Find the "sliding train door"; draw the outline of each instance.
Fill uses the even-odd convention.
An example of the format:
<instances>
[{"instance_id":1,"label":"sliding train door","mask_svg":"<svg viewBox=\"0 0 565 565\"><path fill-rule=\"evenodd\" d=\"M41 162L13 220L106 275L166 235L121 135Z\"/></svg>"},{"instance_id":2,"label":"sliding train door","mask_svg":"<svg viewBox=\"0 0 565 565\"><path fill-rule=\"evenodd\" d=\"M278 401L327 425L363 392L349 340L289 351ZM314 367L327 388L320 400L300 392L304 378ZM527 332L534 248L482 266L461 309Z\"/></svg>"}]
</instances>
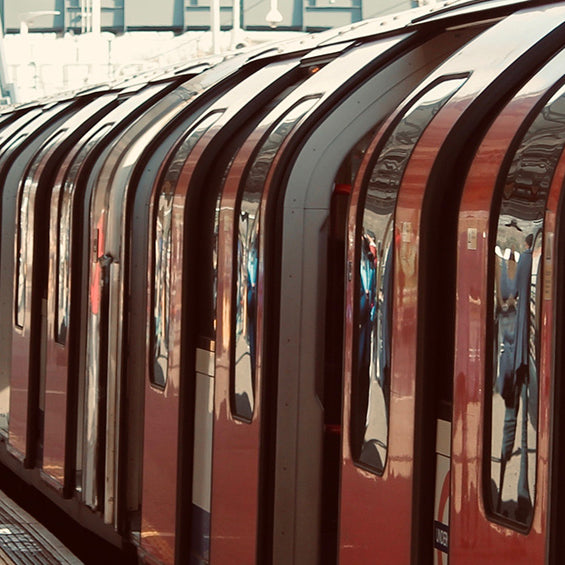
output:
<instances>
[{"instance_id":1,"label":"sliding train door","mask_svg":"<svg viewBox=\"0 0 565 565\"><path fill-rule=\"evenodd\" d=\"M105 522L117 529L139 533L143 436L144 367L147 353L144 329L147 280L147 269L142 269L143 285L132 284L132 273L138 274L139 259L146 254L147 222L142 221L147 214L148 200L161 163L182 134L215 97L203 94L233 68L233 61L224 69L206 75L187 76L183 83L164 95L126 124L97 157L84 189L86 203L82 210L81 237L84 244L80 274L80 355L78 363L79 385L79 432L77 456L81 479L77 487L85 504L101 513ZM143 202L141 214L135 202ZM137 324L130 333L132 320Z\"/></svg>"},{"instance_id":2,"label":"sliding train door","mask_svg":"<svg viewBox=\"0 0 565 565\"><path fill-rule=\"evenodd\" d=\"M2 376L0 386L0 433L8 437L8 448L17 459L25 460L27 456L27 409L28 405L27 388L27 372L12 376L12 337L14 317L14 253L16 225L15 221L18 189L30 162L42 145L57 128L77 110L84 106L88 99L79 100L75 102L65 101L48 105L44 107L31 110L0 132L0 141L2 149L0 160L0 174L2 218L2 236L0 244L0 288L3 298L0 302L0 372ZM26 464L33 465L34 454L30 454Z\"/></svg>"},{"instance_id":3,"label":"sliding train door","mask_svg":"<svg viewBox=\"0 0 565 565\"><path fill-rule=\"evenodd\" d=\"M243 67L237 74L239 81L225 82L232 88L226 93L220 91L198 118L181 132L160 169L149 198L149 227L145 261L149 271L146 301L150 312L146 324L148 338L147 347L143 468L143 502L141 518L141 551L161 563L208 562L210 558L210 499L219 479L211 474L213 433L218 417L214 415L216 299L216 244L215 217L223 173L236 151L233 139L242 141L274 98L301 78L296 57L284 62ZM248 560L246 539L253 536L254 528L250 526L238 543ZM233 460L229 469L232 482L237 478ZM247 516L244 507L239 504L240 516ZM231 498L225 497L224 506L230 506ZM249 471L249 481L254 476L252 467ZM238 527L230 523L232 532Z\"/></svg>"},{"instance_id":4,"label":"sliding train door","mask_svg":"<svg viewBox=\"0 0 565 565\"><path fill-rule=\"evenodd\" d=\"M97 160L104 151L123 130L180 81L180 77L175 81L167 81L153 85L141 84L116 94L117 107L104 113L68 152L55 177L49 199L48 235L45 239L49 242L45 304L46 328L43 336L45 357L39 402L43 416L42 457L42 477L55 488L70 497L75 487L81 484L82 463L77 455L82 452L80 444L82 420L79 408L82 404L80 397L82 379L78 378L81 347L81 321L82 263L80 259L84 244L81 224L85 207L90 195L86 189L89 177L96 169Z\"/></svg>"},{"instance_id":5,"label":"sliding train door","mask_svg":"<svg viewBox=\"0 0 565 565\"><path fill-rule=\"evenodd\" d=\"M238 506L225 505L239 491L260 497L256 518L258 559L287 564L335 561L337 544L336 522L337 506L336 491L329 486L339 470L338 443L334 441L326 461L327 431L339 427L339 414L332 413L335 423L324 421L326 408L337 400L324 395L326 370L324 338L328 260L336 265L340 258L327 256L328 221L334 181L340 165L360 138L390 113L400 99L456 47L466 34L452 33L449 41L410 34L376 41L353 48L352 44L328 41L302 58L302 68L309 68L311 76L287 96L262 121L238 153L228 174L220 205L219 258L217 366L215 408L213 477L224 478L212 487L211 536L211 559L225 560L236 552L233 523L238 519ZM251 468L259 469L255 486L244 477L227 477L229 470ZM421 56L425 50L433 54L431 62Z\"/></svg>"},{"instance_id":6,"label":"sliding train door","mask_svg":"<svg viewBox=\"0 0 565 565\"><path fill-rule=\"evenodd\" d=\"M552 400L557 383L553 375L555 282L556 262L555 240L557 209L564 178L565 121L565 82L562 77L565 52L558 53L529 80L498 115L474 157L465 186L459 217L458 240L456 353L454 375L452 488L450 561L458 565L475 563L479 554L494 562L508 559L515 563L544 563L547 557L550 508L557 518L561 510L552 507L550 485L560 490L556 477L551 481L550 457L560 458L559 452L551 446L552 435L558 446L559 435L552 432L560 408ZM559 563L558 540L554 540L552 562Z\"/></svg>"},{"instance_id":7,"label":"sliding train door","mask_svg":"<svg viewBox=\"0 0 565 565\"><path fill-rule=\"evenodd\" d=\"M549 323L548 331L544 331L539 342L544 351L553 362L553 372L548 396L544 396L545 390L539 390L541 414L548 411L551 416L550 441L550 479L548 486L551 501L548 522L548 530L549 539L547 564L558 565L562 562L565 549L565 490L562 479L563 471L565 467L565 413L563 406L565 395L565 349L563 345L565 338L565 295L563 291L565 280L565 152L562 151L556 166L547 202L545 222L545 248L543 252L543 301L545 309L545 317ZM565 127L564 111L562 107L560 114L553 114L557 119L561 118L561 128ZM553 349L547 344L552 343ZM551 296L551 302L546 300Z\"/></svg>"},{"instance_id":8,"label":"sliding train door","mask_svg":"<svg viewBox=\"0 0 565 565\"><path fill-rule=\"evenodd\" d=\"M19 181L15 196L17 203L15 229L15 241L11 266L14 274L14 311L11 341L12 353L11 375L13 384L11 395L10 444L26 455L28 463L35 465L37 459L42 460L41 432L43 428L44 396L40 391L45 389L45 355L46 321L45 302L48 266L48 218L44 211L49 201L55 177L61 162L86 131L119 103L116 93L108 93L97 98L78 110L55 130L36 153Z\"/></svg>"},{"instance_id":9,"label":"sliding train door","mask_svg":"<svg viewBox=\"0 0 565 565\"><path fill-rule=\"evenodd\" d=\"M559 47L561 8L520 12L497 23L472 40L428 78L401 105L376 135L367 151L352 192L348 242L343 429L343 462L341 487L340 562L353 564L381 556L397 563L428 562L433 551L435 563L446 563L453 550L452 510L459 507L462 494L455 486L469 487L468 477L456 474L460 447L459 414L475 419L473 404L459 405L459 376L455 385L453 427L451 414L454 353L474 359L474 348L460 350L460 339L454 340L457 212L466 169L497 108ZM482 245L482 230L470 232L470 248ZM459 301L468 295L458 289ZM489 65L485 65L484 55L489 52ZM493 44L504 45L492 53ZM465 328L475 331L471 320ZM540 29L546 30L539 41Z\"/></svg>"}]
</instances>

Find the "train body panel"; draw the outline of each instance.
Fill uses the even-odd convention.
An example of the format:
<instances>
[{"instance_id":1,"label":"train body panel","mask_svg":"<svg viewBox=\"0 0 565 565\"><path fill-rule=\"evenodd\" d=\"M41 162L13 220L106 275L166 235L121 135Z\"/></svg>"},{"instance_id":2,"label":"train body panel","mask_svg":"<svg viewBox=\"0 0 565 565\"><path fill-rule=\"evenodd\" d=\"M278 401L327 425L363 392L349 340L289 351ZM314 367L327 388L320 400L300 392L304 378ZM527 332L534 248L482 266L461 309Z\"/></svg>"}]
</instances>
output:
<instances>
[{"instance_id":1,"label":"train body panel","mask_svg":"<svg viewBox=\"0 0 565 565\"><path fill-rule=\"evenodd\" d=\"M472 151L472 139L480 134L480 127L506 89L513 88L509 77L512 61L528 55L525 35L520 34L520 41L503 43L508 51L500 51L479 69L472 69L479 62L476 53L487 51L505 32L505 26L513 30L531 20L533 14L528 12L508 18L484 32L431 75L396 119L396 129L377 137L367 152L369 161L374 151L380 155L372 169L369 193L375 202L367 200L366 214L375 213L388 223L394 209L394 225L385 229L369 216L361 229L357 214L351 220L349 262L361 268L358 295L351 284L348 291L348 312L356 312L353 305L360 301L356 316L364 316L363 288L375 288L367 279L373 271L380 277L382 298L366 298L378 311L368 314L370 336L365 336L363 323L347 337L351 321L346 322L346 352L359 351L359 360L348 359L354 368L352 411L345 404L343 442L355 441L356 436L364 439L353 455L359 468L344 468L342 480L357 489L352 508L355 542L343 539L346 553L358 552L351 562L367 559L375 553L375 546L366 543L378 532L388 532L376 546L383 548L383 556L393 551L390 540L393 532L414 522L414 532L407 531L399 540L398 563L411 560L409 539L419 540L418 529L426 526L421 509L432 504L429 494L434 488L434 449L436 420L433 395L426 397L425 387L433 387L436 396L441 398L442 368L418 348L437 351L441 344L448 345L449 335L444 335L440 327L451 322L443 316L439 293L434 301L429 279L435 253L442 253L454 220L442 222L440 212L446 204L455 201L457 179L449 179L450 167L460 150ZM375 493L373 505L391 500L390 510L382 515L387 524L371 524L361 518L370 512L370 491ZM381 389L383 422L371 425L370 410L379 411L376 393ZM387 272L390 268L394 275L389 307L386 303ZM395 205L386 203L386 191L391 191L398 185L398 198ZM397 173L386 172L387 162L393 159L403 164ZM362 389L365 371L379 383ZM450 280L446 274L446 280L433 283L443 291L449 290ZM375 257L375 267L364 267L364 254ZM345 398L347 402L351 380L345 370ZM551 30L554 22L549 12L541 15ZM372 360L369 364L361 347L377 347L367 354ZM530 42L532 52L539 48L537 34ZM394 250L393 267L387 266L390 247ZM382 313L389 320L374 322L371 318ZM538 60L550 55L555 48L551 44ZM407 500L408 506L401 512L397 500ZM427 401L427 410L417 406L425 397ZM447 197L441 194L448 187L453 193ZM417 334L429 324L424 338ZM413 132L409 144L406 138L410 128ZM412 460L422 466L411 470ZM394 507L397 523L390 521ZM389 368L386 347L391 347ZM420 296L426 297L424 306L419 305ZM358 427L349 428L348 418ZM421 273L422 255L426 271ZM383 473L382 480L370 476ZM529 66L533 70L538 63L534 60ZM360 239L362 252L356 255ZM378 346L370 345L376 339L380 340ZM342 504L342 524L346 508ZM349 447L344 447L347 461ZM517 72L515 81L523 76Z\"/></svg>"},{"instance_id":2,"label":"train body panel","mask_svg":"<svg viewBox=\"0 0 565 565\"><path fill-rule=\"evenodd\" d=\"M563 465L562 371L565 310L561 281L565 129L563 83L565 8L562 3L496 1L444 4L266 47L200 60L179 69L3 112L0 116L1 237L0 242L0 461L82 525L154 565L190 564L332 565L369 562L466 565L474 562L559 563L565 491L558 481Z\"/></svg>"},{"instance_id":3,"label":"train body panel","mask_svg":"<svg viewBox=\"0 0 565 565\"><path fill-rule=\"evenodd\" d=\"M29 406L33 406L45 388L43 364L44 352L41 345L45 342L45 298L47 282L47 239L48 227L47 216L44 211L49 200L54 177L65 151L81 137L83 132L117 104L116 94L109 94L92 101L63 123L48 138L29 164L26 173L19 186L17 196L17 218L13 262L15 315L13 319L12 348L12 374L21 376L12 388L19 394L11 396L11 425L22 430L16 436L22 438L17 442L12 439L11 443L33 461L39 455L34 453L38 432L33 426L43 429L42 415L45 406L39 401L39 414L33 416Z\"/></svg>"},{"instance_id":4,"label":"train body panel","mask_svg":"<svg viewBox=\"0 0 565 565\"><path fill-rule=\"evenodd\" d=\"M165 83L160 85L148 86L136 95L135 91L119 94L126 100L91 128L67 155L59 170L53 186L50 205L49 242L49 270L47 296L47 324L44 398L43 470L46 479L57 488L70 493L75 483L77 414L75 409L78 392L76 373L78 369L77 354L79 348L76 307L80 302L80 276L71 276L81 264L77 257L82 255L80 231L76 224L81 216L82 202L90 166L103 147L140 113L164 94L172 85Z\"/></svg>"},{"instance_id":5,"label":"train body panel","mask_svg":"<svg viewBox=\"0 0 565 565\"><path fill-rule=\"evenodd\" d=\"M563 180L562 160L563 140L554 116L559 117L562 78L560 53L522 89L497 118L477 153L465 186L459 221L459 277L464 295L476 297L476 302L458 309L462 321L457 324L458 342L476 353L464 360L459 347L457 351L454 402L455 437L460 436L453 454L454 497L461 502L453 512L453 555L462 563L470 563L476 555L487 551L494 556L502 550L501 537L512 542L503 552L517 562L543 561L547 553L547 531L550 479L548 462L552 420L549 404L541 401L552 396L551 346L553 331L551 304L555 232L550 219L554 221ZM508 397L501 384L509 343L505 325L513 317L515 308L504 293L504 280L512 275L515 252L520 254L517 264L530 253L538 263L531 268L529 377L520 386L524 393L519 400ZM525 203L519 185L533 174L527 170L528 155L535 153L544 164L533 184L535 192ZM480 477L475 489L462 489L460 476ZM469 422L469 409L462 410L471 404L482 417L474 423ZM475 331L487 332L491 342L477 343ZM485 201L492 214L477 214L475 210ZM497 368L489 367L487 351L494 351ZM468 433L483 440L470 445L464 438ZM536 235L530 251L524 242L530 233ZM512 424L517 402L520 406L515 428ZM469 235L479 233L476 246L470 243ZM475 517L470 531L469 514ZM517 455L515 441L521 441ZM485 430L476 426L484 421Z\"/></svg>"},{"instance_id":6,"label":"train body panel","mask_svg":"<svg viewBox=\"0 0 565 565\"><path fill-rule=\"evenodd\" d=\"M55 105L39 114L35 113L31 120L25 120L22 128L10 136L3 145L2 164L2 180L9 189L2 192L2 253L0 261L3 267L0 285L4 289L2 305L4 315L0 330L2 337L2 371L4 376L3 389L4 395L2 412L4 416L3 421L3 432L9 435L9 445L22 460L26 456L27 403L27 383L28 375L20 373L12 374L12 363L11 330L14 317L14 283L13 279L14 269L13 261L16 205L17 205L17 190L21 179L27 169L28 162L49 136L68 115L72 107L70 102ZM15 422L10 423L10 410L13 403L21 402L23 408ZM17 358L25 359L25 352L17 352ZM16 396L12 400L12 392Z\"/></svg>"},{"instance_id":7,"label":"train body panel","mask_svg":"<svg viewBox=\"0 0 565 565\"><path fill-rule=\"evenodd\" d=\"M262 102L287 85L298 62L293 62L261 68L243 79L239 84L213 103L179 141L170 156L168 165L155 187L152 205L154 222L148 264L153 264L156 273L154 281L150 286L151 322L148 326L150 341L148 382L152 384L147 393L147 408L154 414L163 413L162 421L178 426L178 407L171 402L168 391L172 384L184 389L187 395L194 394L194 430L212 430L210 406L213 402L208 381L214 377L206 361L200 363L199 358L213 354L213 349L200 347L183 359L177 357L180 342L189 347L195 338L186 335L183 317L196 318L190 299L184 295L192 290L186 280L198 272L203 279L210 266L197 263L201 242L213 242L213 238L207 232L209 222L200 229L185 231L186 218L194 217L194 225L198 226L203 198L210 199L214 205L213 187L207 187L203 180L215 157L213 151L217 151L236 133L234 124L247 122L242 112L248 112L252 116L254 98L250 98L248 92L254 92L257 107L262 107ZM201 434L195 431L194 461L185 474L195 477L184 488L192 493L192 500L198 503L186 520L197 521L204 532L209 531L206 514L210 512L210 494L204 485L210 482L211 441L200 440ZM215 312L211 312L212 320L201 320L196 342L213 344L215 340L214 329L206 331L201 328L213 328ZM159 465L172 454L171 466L176 465L175 449L159 456L159 450L150 455ZM193 543L200 548L194 552L209 552L205 541L196 538ZM168 529L174 529L174 513L168 520ZM187 382L180 382L180 374L185 375ZM199 538L198 534L193 532L192 537ZM200 195L205 190L211 194ZM208 159L202 156L206 150ZM195 378L194 369L198 365Z\"/></svg>"}]
</instances>

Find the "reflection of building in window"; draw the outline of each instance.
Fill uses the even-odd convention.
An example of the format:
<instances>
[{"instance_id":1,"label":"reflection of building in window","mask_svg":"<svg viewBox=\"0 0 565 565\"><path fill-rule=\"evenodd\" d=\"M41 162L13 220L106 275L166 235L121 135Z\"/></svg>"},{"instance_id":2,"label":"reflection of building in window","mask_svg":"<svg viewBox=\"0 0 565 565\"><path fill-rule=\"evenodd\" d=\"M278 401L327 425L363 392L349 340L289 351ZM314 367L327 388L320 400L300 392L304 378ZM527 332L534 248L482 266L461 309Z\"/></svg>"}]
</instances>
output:
<instances>
[{"instance_id":1,"label":"reflection of building in window","mask_svg":"<svg viewBox=\"0 0 565 565\"><path fill-rule=\"evenodd\" d=\"M64 345L66 341L70 319L71 255L73 222L72 221L74 193L78 188L80 174L85 171L85 163L92 149L111 128L112 124L106 124L96 131L82 147L73 160L63 186L59 188L59 218L57 224L58 255L55 267L57 271L56 280L57 287L56 294L56 307L55 338L58 343ZM53 194L57 194L55 189Z\"/></svg>"},{"instance_id":2,"label":"reflection of building in window","mask_svg":"<svg viewBox=\"0 0 565 565\"><path fill-rule=\"evenodd\" d=\"M155 263L155 281L153 310L154 328L154 358L153 380L154 384L164 387L166 385L169 355L169 309L171 282L171 262L172 230L171 232L173 195L170 191L170 186L166 183L164 188L158 199L155 229L154 259Z\"/></svg>"},{"instance_id":3,"label":"reflection of building in window","mask_svg":"<svg viewBox=\"0 0 565 565\"><path fill-rule=\"evenodd\" d=\"M175 188L187 159L197 142L204 134L221 116L222 112L215 112L208 115L188 131L165 168L165 175L161 182L155 206L153 261L153 277L154 283L152 301L151 336L152 344L153 364L150 378L152 383L162 388L166 386L168 377L170 350L170 319L171 291L172 231L172 212Z\"/></svg>"},{"instance_id":4,"label":"reflection of building in window","mask_svg":"<svg viewBox=\"0 0 565 565\"><path fill-rule=\"evenodd\" d=\"M59 344L63 344L66 342L67 330L69 322L69 300L70 274L70 250L71 244L70 240L71 226L71 199L67 190L63 190L61 197L60 212L58 227L58 257L57 266L58 272L57 287L56 338Z\"/></svg>"},{"instance_id":5,"label":"reflection of building in window","mask_svg":"<svg viewBox=\"0 0 565 565\"><path fill-rule=\"evenodd\" d=\"M25 184L21 198L18 231L17 281L16 296L16 325L22 329L24 326L25 306L25 293L27 274L28 248L28 243L27 236L29 228L29 197L30 185L32 184L31 179L26 179Z\"/></svg>"}]
</instances>

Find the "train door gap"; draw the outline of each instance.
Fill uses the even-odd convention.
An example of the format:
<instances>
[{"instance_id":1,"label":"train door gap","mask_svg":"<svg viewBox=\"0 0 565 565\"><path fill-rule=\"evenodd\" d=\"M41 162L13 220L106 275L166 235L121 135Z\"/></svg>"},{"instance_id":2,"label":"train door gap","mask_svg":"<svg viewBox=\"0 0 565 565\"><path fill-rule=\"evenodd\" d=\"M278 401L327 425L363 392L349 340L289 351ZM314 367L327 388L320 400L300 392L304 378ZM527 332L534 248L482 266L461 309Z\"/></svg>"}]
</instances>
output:
<instances>
[{"instance_id":1,"label":"train door gap","mask_svg":"<svg viewBox=\"0 0 565 565\"><path fill-rule=\"evenodd\" d=\"M344 159L339 168L334 181L334 189L331 197L327 257L326 313L325 328L325 360L324 381L319 389L323 391L324 419L323 472L321 526L321 562L328 565L337 564L338 546L338 532L340 469L342 432L341 427L343 391L342 375L343 367L344 313L346 263L346 243L349 202L353 184L364 154L377 128L375 127L358 142Z\"/></svg>"}]
</instances>

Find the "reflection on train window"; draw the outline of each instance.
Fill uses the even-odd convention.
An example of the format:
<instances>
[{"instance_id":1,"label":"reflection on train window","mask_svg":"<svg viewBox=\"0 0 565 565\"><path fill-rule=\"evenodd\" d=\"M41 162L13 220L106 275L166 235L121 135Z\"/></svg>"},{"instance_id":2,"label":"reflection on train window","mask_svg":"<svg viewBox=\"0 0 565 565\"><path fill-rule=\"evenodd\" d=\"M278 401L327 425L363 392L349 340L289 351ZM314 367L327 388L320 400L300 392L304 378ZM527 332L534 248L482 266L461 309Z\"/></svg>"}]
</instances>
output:
<instances>
[{"instance_id":1,"label":"reflection on train window","mask_svg":"<svg viewBox=\"0 0 565 565\"><path fill-rule=\"evenodd\" d=\"M33 225L30 225L30 220L33 221L33 213L30 209L30 202L33 198L33 193L37 186L35 177L44 155L48 153L57 143L64 131L59 131L42 149L36 157L26 173L23 185L19 190L18 218L16 238L17 252L15 302L15 323L18 328L23 329L25 320L26 300L26 285L32 281L27 281L28 267L32 258L28 255L34 251L30 243L33 239Z\"/></svg>"},{"instance_id":2,"label":"reflection on train window","mask_svg":"<svg viewBox=\"0 0 565 565\"><path fill-rule=\"evenodd\" d=\"M25 292L27 268L28 241L26 235L28 229L29 201L29 193L31 189L32 180L26 177L24 190L21 196L19 210L19 219L17 239L18 240L17 247L18 251L17 262L16 310L16 324L21 330L24 326L25 312Z\"/></svg>"},{"instance_id":3,"label":"reflection on train window","mask_svg":"<svg viewBox=\"0 0 565 565\"><path fill-rule=\"evenodd\" d=\"M170 337L171 273L171 261L173 248L172 229L172 216L175 188L184 164L190 153L200 138L221 116L220 111L209 115L202 120L186 134L166 167L156 198L154 217L153 278L154 284L152 298L152 310L151 329L153 362L150 371L150 379L152 384L160 388L165 388L168 377L170 349Z\"/></svg>"},{"instance_id":4,"label":"reflection on train window","mask_svg":"<svg viewBox=\"0 0 565 565\"><path fill-rule=\"evenodd\" d=\"M234 325L232 374L230 389L232 412L234 416L248 422L252 419L255 403L255 388L257 365L257 340L258 304L257 287L260 256L259 242L260 206L263 187L271 164L276 153L286 137L299 120L313 107L318 99L308 99L298 104L280 120L260 149L250 169L238 209L238 232L235 252L236 256L237 274L235 282L235 321Z\"/></svg>"},{"instance_id":5,"label":"reflection on train window","mask_svg":"<svg viewBox=\"0 0 565 565\"><path fill-rule=\"evenodd\" d=\"M70 282L71 242L73 194L79 170L87 156L112 125L108 124L100 129L87 141L74 158L59 195L58 226L58 238L57 259L55 267L57 271L56 279L57 289L56 293L55 324L55 339L59 344L64 345L66 340L70 314Z\"/></svg>"},{"instance_id":6,"label":"reflection on train window","mask_svg":"<svg viewBox=\"0 0 565 565\"><path fill-rule=\"evenodd\" d=\"M356 337L358 355L356 361L356 376L353 381L351 416L352 444L353 456L357 463L377 473L382 473L386 464L388 449L388 424L390 401L392 297L392 286L394 267L394 212L400 184L407 164L414 147L432 118L464 82L464 77L441 82L430 89L410 107L395 127L380 152L372 169L368 183L362 219L362 230L359 235L358 291Z\"/></svg>"},{"instance_id":7,"label":"reflection on train window","mask_svg":"<svg viewBox=\"0 0 565 565\"><path fill-rule=\"evenodd\" d=\"M532 521L536 482L538 407L539 330L540 324L543 226L547 197L554 172L565 143L565 87L547 102L520 142L502 186L495 247L491 252L491 260L494 264L493 337L494 342L492 396L490 404L491 436L485 447L491 451L485 458L491 483L486 490L488 506L492 513L519 526L528 526Z\"/></svg>"}]
</instances>

